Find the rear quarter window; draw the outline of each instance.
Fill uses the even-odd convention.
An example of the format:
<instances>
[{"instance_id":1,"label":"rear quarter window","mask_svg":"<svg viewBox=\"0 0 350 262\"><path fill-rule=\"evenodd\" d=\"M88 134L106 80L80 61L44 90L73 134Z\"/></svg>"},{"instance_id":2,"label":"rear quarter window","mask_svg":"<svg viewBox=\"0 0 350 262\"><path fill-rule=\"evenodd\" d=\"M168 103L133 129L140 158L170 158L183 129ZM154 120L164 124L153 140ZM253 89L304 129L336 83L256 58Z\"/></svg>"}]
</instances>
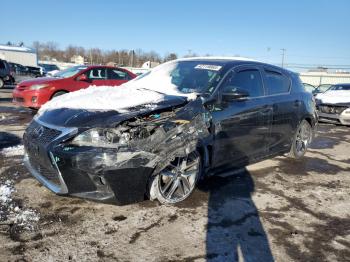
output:
<instances>
[{"instance_id":1,"label":"rear quarter window","mask_svg":"<svg viewBox=\"0 0 350 262\"><path fill-rule=\"evenodd\" d=\"M268 95L272 95L279 94L288 93L290 90L291 83L290 79L286 76L278 72L269 70L265 70L265 79L267 90Z\"/></svg>"}]
</instances>

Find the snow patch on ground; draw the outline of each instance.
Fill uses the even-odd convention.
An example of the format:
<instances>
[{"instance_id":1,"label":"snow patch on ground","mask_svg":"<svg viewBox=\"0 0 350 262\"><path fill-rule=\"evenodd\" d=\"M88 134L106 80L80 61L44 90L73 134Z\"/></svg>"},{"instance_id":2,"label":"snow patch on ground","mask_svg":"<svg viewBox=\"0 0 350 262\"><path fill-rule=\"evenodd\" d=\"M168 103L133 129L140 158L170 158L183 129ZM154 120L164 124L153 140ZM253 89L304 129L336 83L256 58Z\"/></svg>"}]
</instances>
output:
<instances>
[{"instance_id":1,"label":"snow patch on ground","mask_svg":"<svg viewBox=\"0 0 350 262\"><path fill-rule=\"evenodd\" d=\"M13 186L12 188L11 183L8 179L3 186L2 184L0 187L0 204L3 205L11 201L11 199L10 197L13 191Z\"/></svg>"},{"instance_id":2,"label":"snow patch on ground","mask_svg":"<svg viewBox=\"0 0 350 262\"><path fill-rule=\"evenodd\" d=\"M16 156L24 155L24 146L22 145L17 145L19 146L14 146L6 148L4 148L4 149L0 151L0 153L7 157Z\"/></svg>"},{"instance_id":3,"label":"snow patch on ground","mask_svg":"<svg viewBox=\"0 0 350 262\"><path fill-rule=\"evenodd\" d=\"M37 224L40 219L40 214L36 211L32 209L17 206L16 202L13 200L12 195L15 191L14 182L10 180L6 180L5 182L0 183L0 221L4 221L10 224L15 225L21 229L28 230L34 230Z\"/></svg>"}]
</instances>

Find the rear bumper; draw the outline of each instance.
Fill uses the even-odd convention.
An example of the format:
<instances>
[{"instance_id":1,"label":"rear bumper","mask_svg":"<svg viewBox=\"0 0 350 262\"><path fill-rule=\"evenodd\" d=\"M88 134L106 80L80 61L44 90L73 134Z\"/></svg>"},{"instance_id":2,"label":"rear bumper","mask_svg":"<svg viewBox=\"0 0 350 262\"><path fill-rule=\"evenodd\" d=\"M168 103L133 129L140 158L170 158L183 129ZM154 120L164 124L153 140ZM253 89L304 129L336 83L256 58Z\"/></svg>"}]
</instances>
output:
<instances>
[{"instance_id":1,"label":"rear bumper","mask_svg":"<svg viewBox=\"0 0 350 262\"><path fill-rule=\"evenodd\" d=\"M340 114L330 114L319 112L318 111L319 121L321 122L325 122L329 123L346 125L350 125L350 115Z\"/></svg>"}]
</instances>

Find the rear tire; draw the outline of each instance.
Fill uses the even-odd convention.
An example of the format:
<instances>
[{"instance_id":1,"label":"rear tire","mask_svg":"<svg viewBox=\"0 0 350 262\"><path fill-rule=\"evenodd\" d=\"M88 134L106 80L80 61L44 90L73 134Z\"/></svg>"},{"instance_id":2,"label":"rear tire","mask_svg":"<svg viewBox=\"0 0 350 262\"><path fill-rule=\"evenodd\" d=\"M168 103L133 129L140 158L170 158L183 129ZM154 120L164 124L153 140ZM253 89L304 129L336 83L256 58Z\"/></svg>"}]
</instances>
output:
<instances>
[{"instance_id":1,"label":"rear tire","mask_svg":"<svg viewBox=\"0 0 350 262\"><path fill-rule=\"evenodd\" d=\"M182 201L189 197L192 193L201 174L202 168L201 158L200 154L196 150L185 157L178 157L162 170L159 174L152 178L149 189L149 196L151 200L157 199L160 203L165 204L174 204Z\"/></svg>"},{"instance_id":2,"label":"rear tire","mask_svg":"<svg viewBox=\"0 0 350 262\"><path fill-rule=\"evenodd\" d=\"M303 157L304 156L312 141L313 136L312 132L312 128L310 124L306 119L302 120L298 127L293 139L291 149L288 155L290 158L299 159Z\"/></svg>"}]
</instances>

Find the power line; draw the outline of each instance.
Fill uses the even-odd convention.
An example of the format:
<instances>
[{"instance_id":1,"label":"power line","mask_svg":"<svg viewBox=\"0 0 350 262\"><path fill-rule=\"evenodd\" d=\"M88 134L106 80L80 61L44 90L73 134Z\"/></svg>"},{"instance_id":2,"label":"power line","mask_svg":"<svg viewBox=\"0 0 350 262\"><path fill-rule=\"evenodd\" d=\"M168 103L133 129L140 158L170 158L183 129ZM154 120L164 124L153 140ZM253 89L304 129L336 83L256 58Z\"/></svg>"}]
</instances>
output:
<instances>
[{"instance_id":1,"label":"power line","mask_svg":"<svg viewBox=\"0 0 350 262\"><path fill-rule=\"evenodd\" d=\"M280 49L282 50L282 61L281 66L283 69L284 65L284 61L286 49L284 48Z\"/></svg>"}]
</instances>

